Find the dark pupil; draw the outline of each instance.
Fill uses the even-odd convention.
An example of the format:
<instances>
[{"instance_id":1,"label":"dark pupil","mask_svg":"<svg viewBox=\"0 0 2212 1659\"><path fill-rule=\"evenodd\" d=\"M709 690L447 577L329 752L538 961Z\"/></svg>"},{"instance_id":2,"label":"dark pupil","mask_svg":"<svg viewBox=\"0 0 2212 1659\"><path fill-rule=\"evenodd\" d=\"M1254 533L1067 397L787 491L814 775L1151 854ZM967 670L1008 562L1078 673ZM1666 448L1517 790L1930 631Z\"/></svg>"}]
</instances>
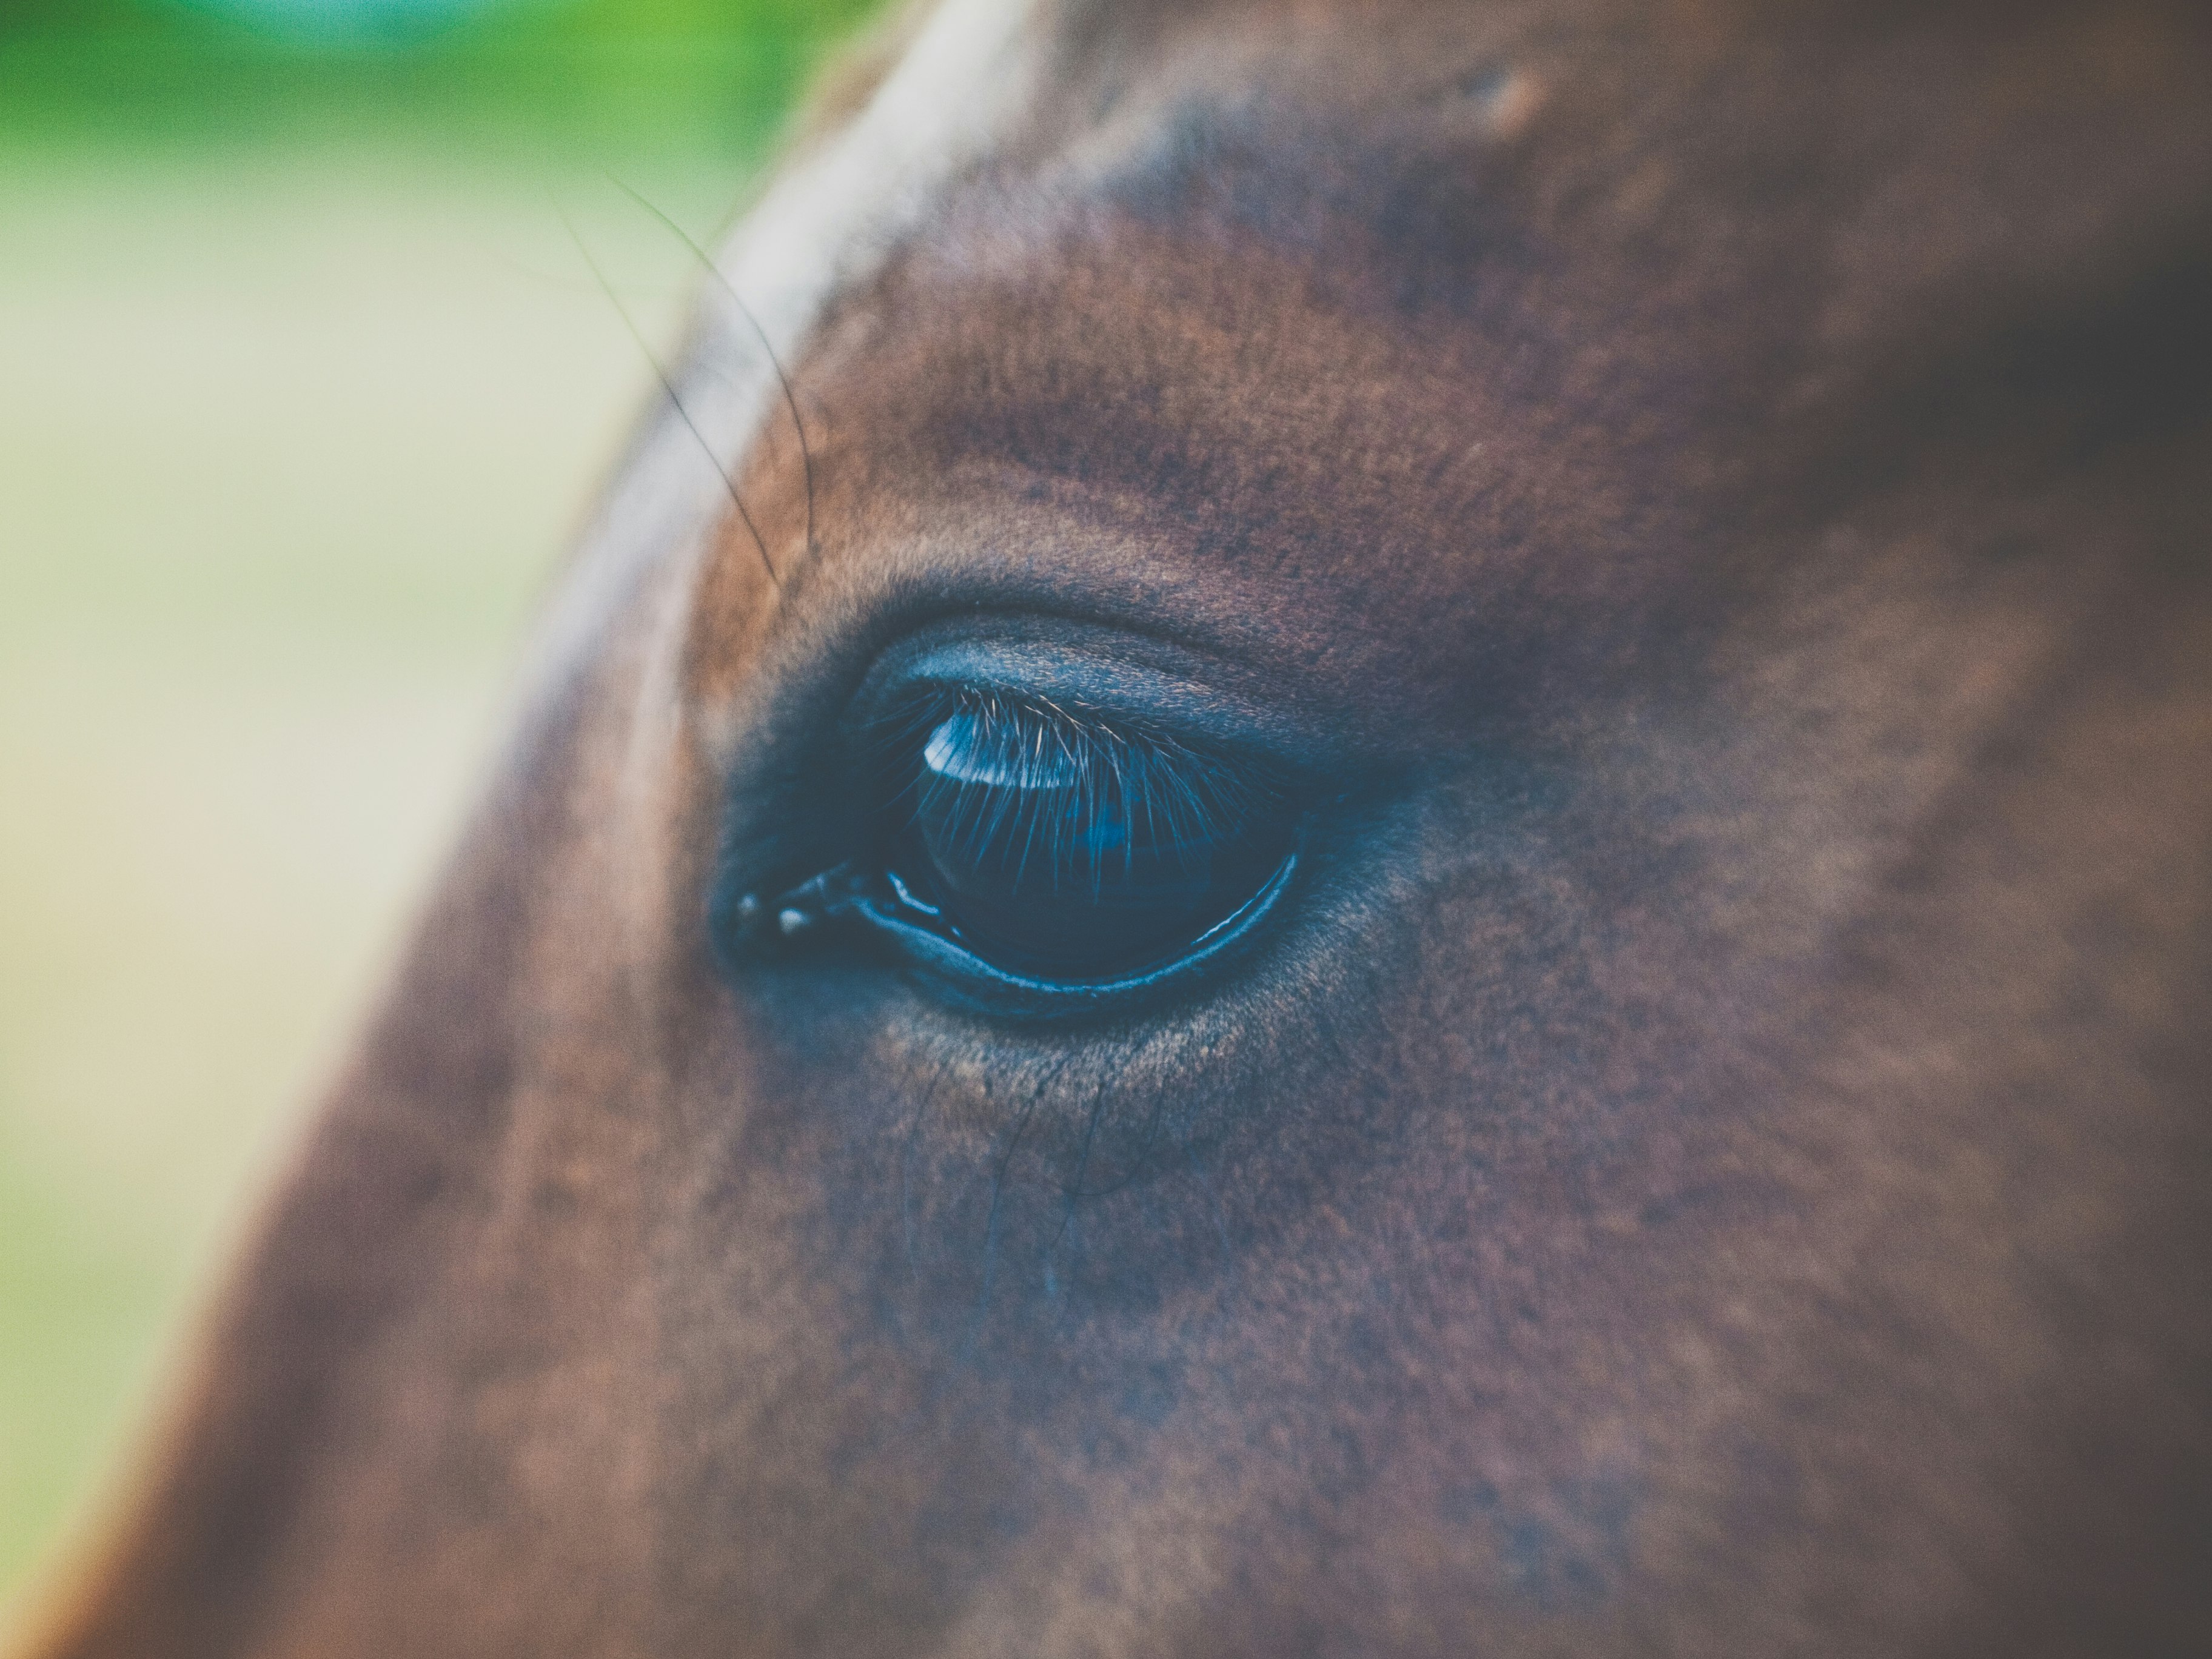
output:
<instances>
[{"instance_id":1,"label":"dark pupil","mask_svg":"<svg viewBox=\"0 0 2212 1659\"><path fill-rule=\"evenodd\" d=\"M1158 740L1116 732L1063 711L991 694L971 694L928 730L916 762L906 850L896 865L914 902L937 913L938 926L999 965L1034 975L1088 980L1133 972L1178 954L1235 913L1273 873L1287 850L1283 814L1274 793L1240 769Z\"/></svg>"}]
</instances>

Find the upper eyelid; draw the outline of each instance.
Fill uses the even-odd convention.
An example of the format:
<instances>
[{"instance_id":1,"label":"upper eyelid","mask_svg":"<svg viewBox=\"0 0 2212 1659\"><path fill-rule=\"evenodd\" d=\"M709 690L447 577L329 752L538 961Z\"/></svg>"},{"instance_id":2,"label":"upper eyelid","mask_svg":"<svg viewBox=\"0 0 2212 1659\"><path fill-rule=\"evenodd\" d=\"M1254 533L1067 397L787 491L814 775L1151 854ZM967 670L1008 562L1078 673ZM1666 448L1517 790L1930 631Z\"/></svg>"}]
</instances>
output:
<instances>
[{"instance_id":1,"label":"upper eyelid","mask_svg":"<svg viewBox=\"0 0 2212 1659\"><path fill-rule=\"evenodd\" d=\"M917 703L918 714L890 718L872 744L881 757L894 762L912 751L923 730L932 728L930 742L962 714L969 716L990 739L1003 739L1027 718L1040 720L1060 757L1084 774L1082 786L1094 786L1099 775L1089 769L1101 763L1120 787L1139 791L1158 780L1196 804L1205 789L1252 797L1285 793L1285 781L1264 758L1224 753L1116 716L1113 711L1070 707L1004 687L935 687ZM1030 781L1019 786L1035 790L1053 786Z\"/></svg>"},{"instance_id":2,"label":"upper eyelid","mask_svg":"<svg viewBox=\"0 0 2212 1659\"><path fill-rule=\"evenodd\" d=\"M860 682L839 724L863 753L962 688L994 689L1012 696L1052 707L1114 736L1135 735L1164 750L1183 750L1197 759L1227 762L1266 771L1285 784L1316 785L1357 769L1350 751L1276 704L1135 659L1133 655L988 637L901 641L882 653Z\"/></svg>"},{"instance_id":3,"label":"upper eyelid","mask_svg":"<svg viewBox=\"0 0 2212 1659\"><path fill-rule=\"evenodd\" d=\"M1085 791L1100 787L1103 772L1112 775L1115 787L1154 812L1196 826L1215 810L1231 817L1261 808L1267 800L1286 803L1314 793L1313 781L1265 753L1245 752L1204 740L1195 742L1114 711L1055 704L1022 688L924 684L912 687L914 702L884 712L861 732L861 764L878 782L905 769L908 776L885 805L906 802L921 784L918 770L911 770L927 730L972 698L1003 695L1014 705L1040 706L1049 712L1058 735L1077 732L1088 752L1077 757ZM997 786L977 783L973 790L983 795Z\"/></svg>"},{"instance_id":4,"label":"upper eyelid","mask_svg":"<svg viewBox=\"0 0 2212 1659\"><path fill-rule=\"evenodd\" d=\"M1378 799L1395 793L1416 761L1350 712L1313 701L1279 675L1179 642L1051 613L972 611L936 617L887 635L863 653L854 637L817 642L807 669L790 661L774 672L750 713L731 725L725 750L713 757L723 806L715 861L720 885L767 886L811 874L823 851L859 852L862 803L876 792L868 734L888 712L913 708L924 690L969 681L1079 703L1234 760L1264 766L1285 791L1314 804L1356 793Z\"/></svg>"},{"instance_id":5,"label":"upper eyelid","mask_svg":"<svg viewBox=\"0 0 2212 1659\"><path fill-rule=\"evenodd\" d=\"M989 720L1018 721L1024 710L1031 711L1054 736L1074 732L1107 751L1184 757L1201 762L1216 758L1217 745L1203 738L1194 741L1142 713L1054 696L996 677L982 680L946 680L933 676L905 682L889 695L872 700L880 705L847 720L848 727L874 746L907 742L958 712Z\"/></svg>"},{"instance_id":6,"label":"upper eyelid","mask_svg":"<svg viewBox=\"0 0 2212 1659\"><path fill-rule=\"evenodd\" d=\"M1026 718L1040 719L1078 776L1069 787L1094 791L1109 777L1115 788L1194 823L1213 808L1249 811L1268 798L1284 799L1297 793L1295 781L1265 757L1228 753L1118 718L1114 712L1065 706L1009 687L919 686L915 702L902 711L889 711L863 735L866 764L879 773L907 771L936 734L963 712L975 717L992 738L1002 740ZM915 773L901 784L893 800L902 801L920 786ZM979 779L967 786L981 794L1005 784ZM1050 787L1032 781L1020 787L1035 790Z\"/></svg>"}]
</instances>

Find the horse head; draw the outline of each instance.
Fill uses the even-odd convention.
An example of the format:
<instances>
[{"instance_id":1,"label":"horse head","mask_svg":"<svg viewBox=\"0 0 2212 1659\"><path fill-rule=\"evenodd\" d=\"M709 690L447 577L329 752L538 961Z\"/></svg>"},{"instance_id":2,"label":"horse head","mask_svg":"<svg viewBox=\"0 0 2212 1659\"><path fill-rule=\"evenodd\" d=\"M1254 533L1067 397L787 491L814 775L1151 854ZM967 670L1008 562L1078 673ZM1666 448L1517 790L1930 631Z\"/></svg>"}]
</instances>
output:
<instances>
[{"instance_id":1,"label":"horse head","mask_svg":"<svg viewBox=\"0 0 2212 1659\"><path fill-rule=\"evenodd\" d=\"M544 621L527 710L397 978L228 1289L130 1510L57 1614L42 1656L2098 1654L2204 1650L2212 1480L2211 1068L2212 536L2212 21L2194 6L1594 0L941 0L847 76L714 264L691 330Z\"/></svg>"}]
</instances>

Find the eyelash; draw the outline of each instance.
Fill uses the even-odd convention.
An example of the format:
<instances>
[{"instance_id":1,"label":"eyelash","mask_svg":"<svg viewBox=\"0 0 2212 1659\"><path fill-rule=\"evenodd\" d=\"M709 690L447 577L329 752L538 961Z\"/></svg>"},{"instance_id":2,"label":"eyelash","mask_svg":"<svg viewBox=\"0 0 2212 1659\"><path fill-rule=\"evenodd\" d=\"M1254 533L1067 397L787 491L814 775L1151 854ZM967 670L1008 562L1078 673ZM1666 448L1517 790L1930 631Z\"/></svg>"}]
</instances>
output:
<instances>
[{"instance_id":1,"label":"eyelash","mask_svg":"<svg viewBox=\"0 0 2212 1659\"><path fill-rule=\"evenodd\" d=\"M989 687L960 686L921 702L873 734L874 775L901 780L879 816L891 836L913 830L930 787L927 739L963 723L962 748L996 775L964 779L944 806L971 855L981 860L1002 830L1019 846L1023 866L1034 860L1051 872L1055 890L1062 876L1087 863L1095 897L1109 871L1102 849L1074 845L1075 826L1111 820L1112 807L1184 852L1218 842L1277 800L1281 791L1249 765L1237 770L1166 736L1115 725L1040 696ZM1134 849L1124 840L1121 861L1125 873ZM1009 826L1010 795L1028 798L1012 808L1014 822Z\"/></svg>"}]
</instances>

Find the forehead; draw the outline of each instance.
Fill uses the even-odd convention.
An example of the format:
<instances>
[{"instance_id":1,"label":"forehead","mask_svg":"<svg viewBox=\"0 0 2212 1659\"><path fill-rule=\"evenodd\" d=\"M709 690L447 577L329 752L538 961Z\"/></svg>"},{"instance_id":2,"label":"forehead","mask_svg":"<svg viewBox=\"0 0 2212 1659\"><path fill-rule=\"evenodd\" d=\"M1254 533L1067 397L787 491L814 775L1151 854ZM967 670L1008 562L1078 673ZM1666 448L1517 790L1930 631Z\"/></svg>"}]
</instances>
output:
<instances>
[{"instance_id":1,"label":"forehead","mask_svg":"<svg viewBox=\"0 0 2212 1659\"><path fill-rule=\"evenodd\" d=\"M778 556L804 573L784 618L862 611L897 591L1042 604L1172 623L1347 687L1406 686L1448 705L1523 659L1578 672L1620 655L1659 591L1709 564L1716 540L1798 512L1809 454L1843 425L1881 422L1885 362L1923 351L1930 325L2020 271L2057 281L2176 191L2177 85L2159 16L2103 9L1857 16L1814 9L1405 3L1012 8L948 5L932 29L1005 44L963 60L990 84L906 88L915 110L987 110L927 139L945 159L924 186L902 173L878 192L903 205L894 230L870 228L787 337L816 426L820 537ZM740 482L772 536L797 534L801 475L772 431ZM727 559L750 563L750 536L732 527Z\"/></svg>"}]
</instances>

